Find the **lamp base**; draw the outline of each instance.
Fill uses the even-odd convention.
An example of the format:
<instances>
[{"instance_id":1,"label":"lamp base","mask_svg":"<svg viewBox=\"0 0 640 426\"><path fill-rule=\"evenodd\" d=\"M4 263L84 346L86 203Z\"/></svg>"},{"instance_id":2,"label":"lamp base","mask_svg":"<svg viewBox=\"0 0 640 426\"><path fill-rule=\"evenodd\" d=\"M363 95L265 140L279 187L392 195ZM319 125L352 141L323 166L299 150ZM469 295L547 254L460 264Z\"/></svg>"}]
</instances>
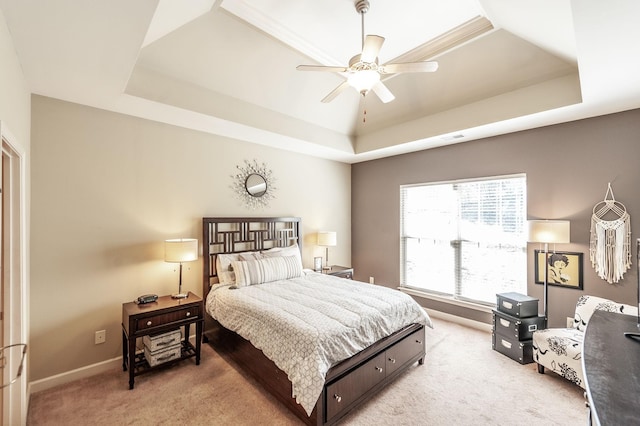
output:
<instances>
[{"instance_id":1,"label":"lamp base","mask_svg":"<svg viewBox=\"0 0 640 426\"><path fill-rule=\"evenodd\" d=\"M180 299L187 298L188 296L188 294L182 293L176 293L178 294L173 294L170 296L174 299Z\"/></svg>"}]
</instances>

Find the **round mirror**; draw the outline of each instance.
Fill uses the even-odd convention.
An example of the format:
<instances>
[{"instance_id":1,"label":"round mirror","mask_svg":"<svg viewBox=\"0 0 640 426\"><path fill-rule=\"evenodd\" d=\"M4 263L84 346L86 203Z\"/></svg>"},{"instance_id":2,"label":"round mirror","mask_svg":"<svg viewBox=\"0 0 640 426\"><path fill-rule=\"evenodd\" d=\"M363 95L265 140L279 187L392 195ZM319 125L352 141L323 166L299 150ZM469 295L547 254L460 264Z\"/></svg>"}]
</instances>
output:
<instances>
[{"instance_id":1,"label":"round mirror","mask_svg":"<svg viewBox=\"0 0 640 426\"><path fill-rule=\"evenodd\" d=\"M261 197L266 193L267 189L267 183L264 177L259 174L253 173L248 175L245 181L245 189L251 196L256 197Z\"/></svg>"}]
</instances>

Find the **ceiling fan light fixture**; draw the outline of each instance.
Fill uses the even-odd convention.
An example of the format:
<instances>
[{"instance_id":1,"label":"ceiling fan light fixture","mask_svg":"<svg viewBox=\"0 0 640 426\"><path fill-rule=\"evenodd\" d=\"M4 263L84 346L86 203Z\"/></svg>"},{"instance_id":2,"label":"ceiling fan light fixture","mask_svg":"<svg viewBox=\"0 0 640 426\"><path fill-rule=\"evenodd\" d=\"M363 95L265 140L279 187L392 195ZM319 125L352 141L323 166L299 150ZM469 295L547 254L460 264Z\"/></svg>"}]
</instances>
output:
<instances>
[{"instance_id":1,"label":"ceiling fan light fixture","mask_svg":"<svg viewBox=\"0 0 640 426\"><path fill-rule=\"evenodd\" d=\"M349 85L355 89L360 93L364 95L376 84L380 81L380 74L375 70L361 70L350 73L347 80Z\"/></svg>"},{"instance_id":2,"label":"ceiling fan light fixture","mask_svg":"<svg viewBox=\"0 0 640 426\"><path fill-rule=\"evenodd\" d=\"M372 90L383 103L388 103L395 98L391 92L381 80L381 74L390 74L412 72L435 72L438 67L437 62L428 62L424 61L416 62L391 63L379 65L378 55L385 40L382 36L369 34L365 36L364 17L370 5L368 0L353 0L357 11L361 16L362 26L362 51L350 59L348 67L342 67L319 65L300 65L295 68L304 71L320 71L341 73L347 77L347 81L342 83L320 101L326 103L332 100L348 86L352 87L364 96Z\"/></svg>"}]
</instances>

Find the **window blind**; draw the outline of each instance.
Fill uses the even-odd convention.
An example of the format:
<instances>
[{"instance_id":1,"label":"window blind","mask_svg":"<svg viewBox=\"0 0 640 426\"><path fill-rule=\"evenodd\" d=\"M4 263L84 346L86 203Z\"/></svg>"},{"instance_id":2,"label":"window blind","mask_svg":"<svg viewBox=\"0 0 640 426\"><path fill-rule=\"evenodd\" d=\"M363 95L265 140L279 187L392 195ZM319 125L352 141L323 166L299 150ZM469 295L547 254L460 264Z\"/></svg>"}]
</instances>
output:
<instances>
[{"instance_id":1,"label":"window blind","mask_svg":"<svg viewBox=\"0 0 640 426\"><path fill-rule=\"evenodd\" d=\"M512 176L401 186L400 190L401 224L400 282L401 286L438 293L482 303L495 303L495 293L510 291L526 292L526 178L523 174Z\"/></svg>"}]
</instances>

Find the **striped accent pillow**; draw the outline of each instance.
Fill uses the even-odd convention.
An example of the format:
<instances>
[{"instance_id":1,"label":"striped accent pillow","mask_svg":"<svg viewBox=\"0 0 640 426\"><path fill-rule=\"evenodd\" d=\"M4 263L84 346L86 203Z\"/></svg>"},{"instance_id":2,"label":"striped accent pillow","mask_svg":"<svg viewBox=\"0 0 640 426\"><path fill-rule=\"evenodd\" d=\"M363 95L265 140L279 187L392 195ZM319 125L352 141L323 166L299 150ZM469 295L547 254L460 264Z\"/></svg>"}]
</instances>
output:
<instances>
[{"instance_id":1,"label":"striped accent pillow","mask_svg":"<svg viewBox=\"0 0 640 426\"><path fill-rule=\"evenodd\" d=\"M236 280L235 285L241 287L280 280L284 280L302 276L302 269L299 260L294 256L283 256L279 257L270 257L256 260L238 261L233 261L232 266L235 273Z\"/></svg>"},{"instance_id":2,"label":"striped accent pillow","mask_svg":"<svg viewBox=\"0 0 640 426\"><path fill-rule=\"evenodd\" d=\"M300 248L296 242L293 245L285 247L276 247L265 250L260 253L260 258L272 257L295 256L302 270L302 264ZM240 259L243 260L252 260L250 259Z\"/></svg>"}]
</instances>

